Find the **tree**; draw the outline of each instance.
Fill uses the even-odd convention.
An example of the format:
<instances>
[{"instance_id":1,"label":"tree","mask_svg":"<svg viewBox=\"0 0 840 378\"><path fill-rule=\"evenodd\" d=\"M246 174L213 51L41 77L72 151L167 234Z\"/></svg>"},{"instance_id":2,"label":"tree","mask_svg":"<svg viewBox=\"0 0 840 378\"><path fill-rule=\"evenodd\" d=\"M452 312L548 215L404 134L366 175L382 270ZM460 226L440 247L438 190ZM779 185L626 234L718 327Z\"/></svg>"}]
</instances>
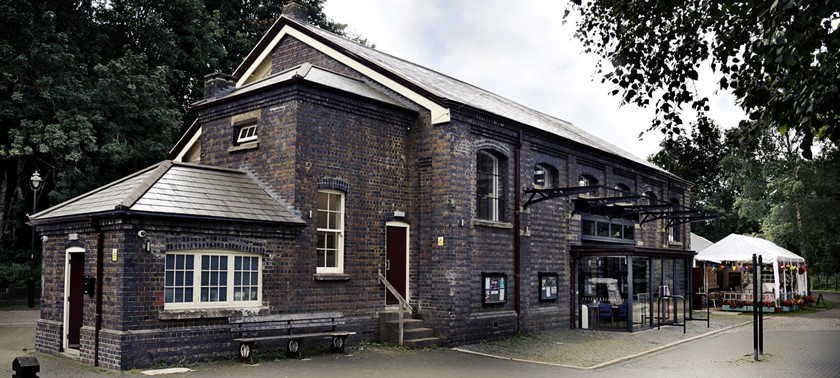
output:
<instances>
[{"instance_id":1,"label":"tree","mask_svg":"<svg viewBox=\"0 0 840 378\"><path fill-rule=\"evenodd\" d=\"M39 191L38 210L98 187L163 159L180 134L192 121L188 106L203 96L204 76L217 70L232 72L280 14L285 0L176 0L168 1L134 0L91 1L75 0L16 0L0 2L0 92L0 261L15 259L16 251L29 249L30 232L23 215L32 211L28 178L38 168L45 181L43 190ZM324 0L303 1L310 11L310 22L342 35L345 26L328 18L322 11Z\"/></svg>"},{"instance_id":2,"label":"tree","mask_svg":"<svg viewBox=\"0 0 840 378\"><path fill-rule=\"evenodd\" d=\"M733 146L738 146L724 160L723 164L729 181L737 188L735 206L740 216L760 224L764 237L803 256L810 265L824 272L835 273L840 272L840 260L836 255L840 243L835 236L840 220L832 215L840 211L840 197L836 188L840 185L840 153L835 146L821 146L820 152L811 160L805 160L797 152L796 146L800 143L794 133L782 134L768 130L758 139L743 136L744 130L737 129L730 134Z\"/></svg>"},{"instance_id":3,"label":"tree","mask_svg":"<svg viewBox=\"0 0 840 378\"><path fill-rule=\"evenodd\" d=\"M759 0L605 1L573 2L566 10L567 17L573 11L579 13L575 36L582 41L586 51L600 55L597 73L617 87L610 93L620 97L622 103L631 103L644 107L654 103L657 111L649 129L659 129L669 137L683 132L683 106L690 106L697 116L696 126L702 134L710 130L711 123L707 115L711 105L708 98L701 95L695 87L702 66L707 65L719 76L719 89L732 91L740 107L748 114L751 138L759 138L764 130L759 127L776 129L785 136L790 130L796 137L801 155L810 159L813 139L840 144L840 35L840 0L777 0L772 2Z\"/></svg>"},{"instance_id":4,"label":"tree","mask_svg":"<svg viewBox=\"0 0 840 378\"><path fill-rule=\"evenodd\" d=\"M696 128L692 130L690 136L680 134L672 138L664 138L660 144L661 150L647 159L653 163L693 183L691 195L691 206L705 213L718 215L717 220L692 223L692 231L713 241L717 241L732 233L753 233L759 231L759 223L740 216L734 208L736 189L727 180L722 162L732 148L725 143L721 130L712 122L709 132L701 133Z\"/></svg>"}]
</instances>

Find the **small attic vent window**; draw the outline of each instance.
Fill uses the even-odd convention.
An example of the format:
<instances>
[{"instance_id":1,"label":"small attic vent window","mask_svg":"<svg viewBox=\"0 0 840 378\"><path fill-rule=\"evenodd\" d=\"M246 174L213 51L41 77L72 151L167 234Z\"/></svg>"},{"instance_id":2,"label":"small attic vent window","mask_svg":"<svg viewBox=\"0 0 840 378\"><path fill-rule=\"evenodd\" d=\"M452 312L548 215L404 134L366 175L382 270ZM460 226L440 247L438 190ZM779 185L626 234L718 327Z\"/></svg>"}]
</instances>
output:
<instances>
[{"instance_id":1,"label":"small attic vent window","mask_svg":"<svg viewBox=\"0 0 840 378\"><path fill-rule=\"evenodd\" d=\"M240 127L238 136L237 143L243 143L252 141L257 140L258 136L257 135L257 124L249 124L251 125L242 126Z\"/></svg>"}]
</instances>

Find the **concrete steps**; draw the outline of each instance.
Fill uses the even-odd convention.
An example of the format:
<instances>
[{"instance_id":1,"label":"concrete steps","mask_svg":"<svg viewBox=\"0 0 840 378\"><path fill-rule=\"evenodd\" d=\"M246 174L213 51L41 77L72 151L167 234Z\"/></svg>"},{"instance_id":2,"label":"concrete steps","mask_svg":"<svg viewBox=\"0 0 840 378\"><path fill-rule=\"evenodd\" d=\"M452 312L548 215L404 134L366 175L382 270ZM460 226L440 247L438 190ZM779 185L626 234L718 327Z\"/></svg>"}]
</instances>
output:
<instances>
[{"instance_id":1,"label":"concrete steps","mask_svg":"<svg viewBox=\"0 0 840 378\"><path fill-rule=\"evenodd\" d=\"M404 320L403 325L403 346L407 348L416 349L435 347L443 345L443 340L435 336L433 329L425 326L425 322L421 319L417 319L412 317L411 313L403 311ZM399 312L395 310L380 311L380 329L381 341L388 344L399 345Z\"/></svg>"}]
</instances>

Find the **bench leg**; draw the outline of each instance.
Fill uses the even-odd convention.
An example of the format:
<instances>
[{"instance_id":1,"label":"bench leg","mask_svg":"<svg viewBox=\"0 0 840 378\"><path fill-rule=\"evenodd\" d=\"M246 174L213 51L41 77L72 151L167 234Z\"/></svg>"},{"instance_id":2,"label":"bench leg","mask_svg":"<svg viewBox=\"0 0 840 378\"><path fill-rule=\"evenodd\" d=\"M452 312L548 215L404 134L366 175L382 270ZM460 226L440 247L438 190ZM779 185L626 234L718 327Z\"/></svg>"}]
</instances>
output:
<instances>
[{"instance_id":1,"label":"bench leg","mask_svg":"<svg viewBox=\"0 0 840 378\"><path fill-rule=\"evenodd\" d=\"M301 357L300 348L300 344L303 339L289 339L287 346L287 358L293 358L300 359Z\"/></svg>"},{"instance_id":2,"label":"bench leg","mask_svg":"<svg viewBox=\"0 0 840 378\"><path fill-rule=\"evenodd\" d=\"M239 354L240 361L246 363L253 364L252 350L253 346L253 342L244 342L240 343Z\"/></svg>"},{"instance_id":3,"label":"bench leg","mask_svg":"<svg viewBox=\"0 0 840 378\"><path fill-rule=\"evenodd\" d=\"M332 338L331 347L331 351L335 353L337 353L346 354L345 349L345 340L347 336L333 336Z\"/></svg>"}]
</instances>

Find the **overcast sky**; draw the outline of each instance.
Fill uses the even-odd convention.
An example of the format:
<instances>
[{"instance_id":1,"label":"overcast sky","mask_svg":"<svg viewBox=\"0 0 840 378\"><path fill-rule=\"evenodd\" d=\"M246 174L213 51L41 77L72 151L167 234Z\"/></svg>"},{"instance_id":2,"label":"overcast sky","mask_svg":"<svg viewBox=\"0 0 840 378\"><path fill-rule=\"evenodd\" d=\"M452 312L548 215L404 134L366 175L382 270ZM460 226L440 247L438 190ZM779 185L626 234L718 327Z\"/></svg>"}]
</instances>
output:
<instances>
[{"instance_id":1,"label":"overcast sky","mask_svg":"<svg viewBox=\"0 0 840 378\"><path fill-rule=\"evenodd\" d=\"M649 126L653 111L632 106L619 107L618 99L607 94L613 87L600 83L600 77L594 77L595 56L583 54L579 43L572 38L573 24L561 24L565 1L544 0L328 0L324 12L337 22L349 24L348 31L362 36L375 44L378 50L426 67L500 95L539 111L567 121L644 159L659 150L660 132L649 132L640 141L637 136ZM713 95L716 80L708 79L697 86L711 99L712 115L724 128L736 125L742 114L735 106L733 97L728 94Z\"/></svg>"}]
</instances>

